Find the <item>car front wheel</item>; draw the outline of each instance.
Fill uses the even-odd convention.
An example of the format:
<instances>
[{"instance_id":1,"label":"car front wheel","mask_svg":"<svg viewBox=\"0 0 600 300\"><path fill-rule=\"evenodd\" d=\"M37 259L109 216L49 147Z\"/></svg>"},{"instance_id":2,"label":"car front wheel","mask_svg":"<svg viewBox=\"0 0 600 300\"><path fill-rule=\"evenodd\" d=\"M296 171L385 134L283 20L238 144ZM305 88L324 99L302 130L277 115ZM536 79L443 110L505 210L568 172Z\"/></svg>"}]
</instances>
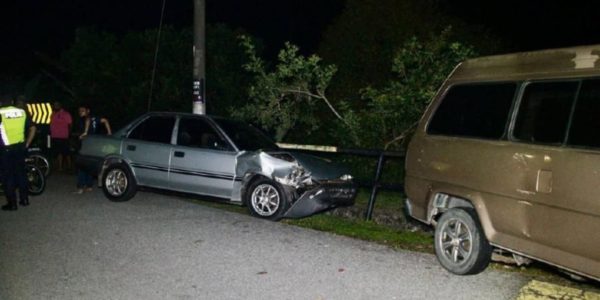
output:
<instances>
[{"instance_id":1,"label":"car front wheel","mask_svg":"<svg viewBox=\"0 0 600 300\"><path fill-rule=\"evenodd\" d=\"M123 164L112 164L105 171L102 180L102 188L105 196L111 201L120 202L126 201L132 198L137 193L137 187L135 179L127 166Z\"/></svg>"},{"instance_id":2,"label":"car front wheel","mask_svg":"<svg viewBox=\"0 0 600 300\"><path fill-rule=\"evenodd\" d=\"M246 204L251 214L252 215L257 217L275 221L281 219L289 206L289 203L286 196L283 192L281 187L276 183L267 179L260 179L251 184L248 190Z\"/></svg>"},{"instance_id":3,"label":"car front wheel","mask_svg":"<svg viewBox=\"0 0 600 300\"><path fill-rule=\"evenodd\" d=\"M452 273L459 275L463 275L476 274L482 272L489 264L491 257L491 247L484 234L475 211L468 208L453 208L444 213L439 220L435 232L435 251L438 260L443 267Z\"/></svg>"}]
</instances>

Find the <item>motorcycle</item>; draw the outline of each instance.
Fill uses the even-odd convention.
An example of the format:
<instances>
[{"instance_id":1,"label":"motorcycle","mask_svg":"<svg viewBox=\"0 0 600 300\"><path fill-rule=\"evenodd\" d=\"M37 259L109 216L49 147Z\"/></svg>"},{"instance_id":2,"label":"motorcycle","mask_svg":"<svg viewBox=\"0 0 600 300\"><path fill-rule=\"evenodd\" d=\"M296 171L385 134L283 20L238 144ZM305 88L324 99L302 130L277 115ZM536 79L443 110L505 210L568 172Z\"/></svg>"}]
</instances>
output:
<instances>
[{"instance_id":1,"label":"motorcycle","mask_svg":"<svg viewBox=\"0 0 600 300\"><path fill-rule=\"evenodd\" d=\"M30 195L35 196L42 194L44 192L46 185L46 178L44 174L38 167L35 163L34 159L28 157L26 160L26 174L28 185L28 191ZM2 185L2 180L0 180L0 192L3 192ZM1 179L2 174L0 174Z\"/></svg>"},{"instance_id":2,"label":"motorcycle","mask_svg":"<svg viewBox=\"0 0 600 300\"><path fill-rule=\"evenodd\" d=\"M29 162L27 162L33 164L40 170L41 170L45 177L49 176L51 172L51 168L50 161L46 155L42 152L40 148L28 148L27 151L27 157Z\"/></svg>"}]
</instances>

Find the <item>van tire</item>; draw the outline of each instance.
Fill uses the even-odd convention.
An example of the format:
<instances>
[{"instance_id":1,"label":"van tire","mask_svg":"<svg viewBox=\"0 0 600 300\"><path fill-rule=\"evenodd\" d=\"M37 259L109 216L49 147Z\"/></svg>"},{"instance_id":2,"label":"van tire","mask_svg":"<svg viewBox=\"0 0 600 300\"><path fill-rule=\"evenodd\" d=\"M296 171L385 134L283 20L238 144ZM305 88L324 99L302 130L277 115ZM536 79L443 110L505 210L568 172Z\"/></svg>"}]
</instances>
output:
<instances>
[{"instance_id":1,"label":"van tire","mask_svg":"<svg viewBox=\"0 0 600 300\"><path fill-rule=\"evenodd\" d=\"M434 244L436 256L441 265L450 272L459 275L469 275L481 273L488 266L491 259L492 249L483 231L476 213L473 209L467 208L454 208L444 212L438 221L435 232L435 239Z\"/></svg>"}]
</instances>

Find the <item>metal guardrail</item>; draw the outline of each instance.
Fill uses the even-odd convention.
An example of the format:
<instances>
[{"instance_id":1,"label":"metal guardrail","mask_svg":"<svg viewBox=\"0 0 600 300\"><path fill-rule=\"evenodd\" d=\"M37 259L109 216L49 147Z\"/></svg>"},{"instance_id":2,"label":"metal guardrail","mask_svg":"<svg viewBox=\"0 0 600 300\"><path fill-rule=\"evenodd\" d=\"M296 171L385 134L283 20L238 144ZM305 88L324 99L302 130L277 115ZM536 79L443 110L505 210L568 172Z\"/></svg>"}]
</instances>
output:
<instances>
[{"instance_id":1,"label":"metal guardrail","mask_svg":"<svg viewBox=\"0 0 600 300\"><path fill-rule=\"evenodd\" d=\"M332 153L368 157L377 157L378 160L373 181L358 183L361 186L371 188L371 192L366 213L365 214L365 220L371 220L378 192L382 189L400 192L404 192L404 187L403 183L391 184L386 184L381 182L381 178L386 160L389 158L398 159L404 159L406 155L406 152L392 151L388 151L372 149L361 149L343 148L332 146L304 145L278 143L279 146L284 149L304 151L320 153Z\"/></svg>"}]
</instances>

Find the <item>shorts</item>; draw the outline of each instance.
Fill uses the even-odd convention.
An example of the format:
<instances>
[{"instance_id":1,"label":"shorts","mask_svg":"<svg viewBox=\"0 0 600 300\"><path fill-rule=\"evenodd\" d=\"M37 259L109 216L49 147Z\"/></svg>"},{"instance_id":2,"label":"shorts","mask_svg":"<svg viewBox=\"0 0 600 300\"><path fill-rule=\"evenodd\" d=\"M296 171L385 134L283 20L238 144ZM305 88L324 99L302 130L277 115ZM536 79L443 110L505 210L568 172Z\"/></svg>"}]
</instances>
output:
<instances>
[{"instance_id":1,"label":"shorts","mask_svg":"<svg viewBox=\"0 0 600 300\"><path fill-rule=\"evenodd\" d=\"M61 155L65 156L70 154L69 144L69 140L68 139L64 139L52 138L51 141L51 150L54 155Z\"/></svg>"}]
</instances>

